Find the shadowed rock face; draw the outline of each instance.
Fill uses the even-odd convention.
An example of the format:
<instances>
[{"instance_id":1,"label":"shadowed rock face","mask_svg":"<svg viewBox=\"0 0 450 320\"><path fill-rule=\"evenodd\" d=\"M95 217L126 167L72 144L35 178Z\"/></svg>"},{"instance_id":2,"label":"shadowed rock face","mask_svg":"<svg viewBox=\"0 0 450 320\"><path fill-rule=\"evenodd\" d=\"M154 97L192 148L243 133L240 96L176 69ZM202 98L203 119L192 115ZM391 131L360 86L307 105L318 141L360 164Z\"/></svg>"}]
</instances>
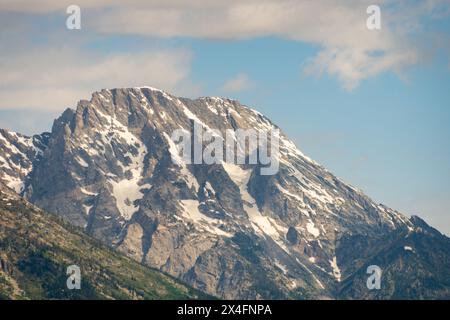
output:
<instances>
[{"instance_id":1,"label":"shadowed rock face","mask_svg":"<svg viewBox=\"0 0 450 320\"><path fill-rule=\"evenodd\" d=\"M51 214L45 213L19 196L0 182L0 299L202 299L210 297L156 270L152 270L109 248L84 233ZM67 285L67 267L75 265L80 268L81 286L79 290L68 290Z\"/></svg>"},{"instance_id":2,"label":"shadowed rock face","mask_svg":"<svg viewBox=\"0 0 450 320\"><path fill-rule=\"evenodd\" d=\"M23 173L23 196L40 207L57 214L101 240L139 261L178 277L209 293L226 298L259 298L368 297L367 288L349 289L368 262L378 254L390 255L392 251L382 249L403 239L411 238L423 229L417 219L409 219L396 211L374 202L359 191L341 181L321 166L302 154L283 133L280 138L279 171L271 176L260 175L260 165L239 165L223 163L190 165L181 161L174 163L170 157L176 156L170 135L177 129L190 130L192 120L203 125L205 131L218 130L225 138L225 130L247 129L268 130L278 129L268 118L236 101L218 98L201 98L194 100L175 97L156 88L136 88L105 90L94 93L90 101L80 101L75 111L68 108L54 123L51 133L47 135L39 157L26 156L30 170ZM448 238L435 234L442 242L448 253ZM387 264L378 266L387 268L397 260L381 260ZM1 167L0 176L4 180L9 171ZM426 291L425 297L433 297L432 291ZM387 292L383 299L397 295Z\"/></svg>"}]
</instances>

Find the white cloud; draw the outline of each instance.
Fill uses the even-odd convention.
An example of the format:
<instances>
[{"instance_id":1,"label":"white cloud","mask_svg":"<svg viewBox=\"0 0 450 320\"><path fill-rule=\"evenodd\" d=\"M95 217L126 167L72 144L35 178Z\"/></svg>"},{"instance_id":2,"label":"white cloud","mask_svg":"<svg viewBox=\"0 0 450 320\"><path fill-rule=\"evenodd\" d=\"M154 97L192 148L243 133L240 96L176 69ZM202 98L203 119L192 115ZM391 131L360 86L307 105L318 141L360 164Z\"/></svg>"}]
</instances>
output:
<instances>
[{"instance_id":1,"label":"white cloud","mask_svg":"<svg viewBox=\"0 0 450 320\"><path fill-rule=\"evenodd\" d=\"M185 1L181 0L155 0L151 1L137 0L124 1L114 0L108 1L104 0L94 1L80 0L76 2L82 9L82 29L93 33L135 35L166 38L179 37L190 37L204 39L246 39L259 37L274 36L315 45L320 51L304 64L303 73L318 75L326 73L336 77L346 89L352 90L363 80L387 71L401 72L408 67L425 59L428 55L430 39L437 36L433 28L429 28L430 20L444 18L450 14L448 0L405 1L379 0L375 3L381 7L382 30L376 31L366 29L367 7L372 4L373 0L317 0L313 1L291 0L224 0L220 1L200 0ZM4 0L0 5L0 9L19 12L46 14L64 13L64 8L72 3L68 0L55 1L49 0L40 1L39 5L30 0ZM427 28L422 25L423 19L427 19Z\"/></svg>"},{"instance_id":2,"label":"white cloud","mask_svg":"<svg viewBox=\"0 0 450 320\"><path fill-rule=\"evenodd\" d=\"M377 31L367 29L366 24L367 14L365 9L374 2L370 0L326 0L304 1L280 0L275 1L263 0L249 0L247 1L195 1L188 4L178 1L170 1L166 4L160 0L147 5L142 2L137 6L118 7L102 14L88 24L102 33L121 34L134 34L156 37L190 37L206 39L245 39L268 36L276 36L296 41L311 43L320 48L319 53L305 64L304 74L318 74L325 72L336 77L346 89L350 90L358 86L361 81L387 71L400 72L426 58L424 51L429 49L425 43L433 36L433 30L426 30L421 24L421 18L437 18L448 15L448 4L443 0L432 0L419 2L382 0L376 2L381 7L382 29Z\"/></svg>"},{"instance_id":3,"label":"white cloud","mask_svg":"<svg viewBox=\"0 0 450 320\"><path fill-rule=\"evenodd\" d=\"M410 49L401 50L382 55L378 55L359 50L343 49L339 50L330 48L322 51L315 57L305 63L303 71L306 75L321 75L325 72L338 78L344 88L348 90L352 90L357 87L360 81L372 77L389 70L399 73L406 67L416 64L419 60L419 54L416 50Z\"/></svg>"},{"instance_id":4,"label":"white cloud","mask_svg":"<svg viewBox=\"0 0 450 320\"><path fill-rule=\"evenodd\" d=\"M60 110L67 107L74 107L79 99L89 98L92 91L104 88L129 87L147 85L158 87L179 94L191 93L196 91L195 86L188 82L187 78L190 70L191 52L182 49L166 50L149 50L141 52L115 53L106 57L70 47L53 47L44 49L38 48L18 55L0 56L0 105L0 109L37 108L49 110Z\"/></svg>"},{"instance_id":5,"label":"white cloud","mask_svg":"<svg viewBox=\"0 0 450 320\"><path fill-rule=\"evenodd\" d=\"M225 82L223 86L222 87L222 91L229 92L237 92L246 90L252 87L253 83L250 80L247 74L243 73L239 73L231 79Z\"/></svg>"}]
</instances>

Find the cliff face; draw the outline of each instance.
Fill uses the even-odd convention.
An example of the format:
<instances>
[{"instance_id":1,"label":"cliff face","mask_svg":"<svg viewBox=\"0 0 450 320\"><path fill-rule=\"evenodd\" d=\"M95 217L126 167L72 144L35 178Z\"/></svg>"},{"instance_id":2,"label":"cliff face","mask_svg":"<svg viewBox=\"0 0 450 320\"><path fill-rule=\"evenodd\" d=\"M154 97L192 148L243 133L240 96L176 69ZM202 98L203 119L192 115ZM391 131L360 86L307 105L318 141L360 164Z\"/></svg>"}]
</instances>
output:
<instances>
[{"instance_id":1,"label":"cliff face","mask_svg":"<svg viewBox=\"0 0 450 320\"><path fill-rule=\"evenodd\" d=\"M187 299L206 298L203 294L157 271L143 266L103 245L85 234L79 229L62 222L59 218L44 212L26 201L0 183L0 298L5 299ZM67 286L67 267L77 265L80 269L80 289L69 290Z\"/></svg>"},{"instance_id":2,"label":"cliff face","mask_svg":"<svg viewBox=\"0 0 450 320\"><path fill-rule=\"evenodd\" d=\"M202 125L204 136L225 135L231 129L233 139L237 140L236 133L239 129L273 130L279 128L258 112L232 100L217 98L201 98L194 100L176 97L157 89L144 87L107 90L94 93L90 101L81 101L75 110L68 109L54 123L51 134L46 135L38 156L33 156L30 142L26 151L29 170L20 177L23 187L15 189L37 206L61 216L67 221L138 261L173 275L208 293L227 298L301 298L334 297L369 298L374 294L362 285L357 275L365 275L366 264L376 261L382 269L402 272L418 279L418 287L425 288L426 279L417 276L410 270L392 266L404 263L404 250L393 256L401 243L415 239L417 253L431 275L433 268L440 268L445 276L450 264L441 265L448 257L449 240L445 236L434 234L443 246L441 258L431 259L419 248L431 238L417 222L387 207L376 203L356 189L344 183L318 164L301 153L286 135L280 133L278 162L280 168L274 175L261 175L261 164L236 164L223 161L213 164L189 164L180 157L170 135L176 130L190 132L192 123ZM448 289L437 291L424 289L422 297L433 297L433 291L444 297ZM0 178L7 183L12 171L1 166ZM9 150L10 154L20 154L5 144L0 139L0 150ZM396 291L390 290L376 297L386 298L396 297ZM412 291L400 289L398 296L413 297ZM257 146L252 150L246 150L246 160L261 149ZM388 281L396 283L404 280L391 275Z\"/></svg>"}]
</instances>

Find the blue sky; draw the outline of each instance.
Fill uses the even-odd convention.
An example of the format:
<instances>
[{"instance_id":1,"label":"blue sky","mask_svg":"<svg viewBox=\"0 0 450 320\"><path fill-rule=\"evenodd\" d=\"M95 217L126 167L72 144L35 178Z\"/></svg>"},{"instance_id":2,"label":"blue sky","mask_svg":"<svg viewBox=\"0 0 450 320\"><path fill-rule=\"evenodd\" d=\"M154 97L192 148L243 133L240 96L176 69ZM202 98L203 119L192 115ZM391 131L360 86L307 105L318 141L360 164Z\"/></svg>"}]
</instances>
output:
<instances>
[{"instance_id":1,"label":"blue sky","mask_svg":"<svg viewBox=\"0 0 450 320\"><path fill-rule=\"evenodd\" d=\"M95 6L81 0L82 30L66 30L64 2L43 1L41 6L33 6L28 1L7 2L0 6L0 41L10 45L0 47L0 71L3 75L0 84L0 126L28 134L49 130L53 119L67 107L75 107L77 100L89 97L90 92L106 87L145 85L160 87L176 94L191 97L212 95L235 98L267 115L295 140L301 150L345 181L359 188L376 200L408 214L418 214L443 232L450 234L450 66L449 62L450 34L449 4L444 1L403 2L381 1L382 30L370 32L364 28L367 3L361 1L320 1L314 2L294 1L285 6L269 1L249 16L247 8L230 1L209 5L199 0L190 5L173 1L170 7L155 0L150 5L134 0L134 6L106 5L101 1ZM249 7L257 2L248 1Z\"/></svg>"}]
</instances>

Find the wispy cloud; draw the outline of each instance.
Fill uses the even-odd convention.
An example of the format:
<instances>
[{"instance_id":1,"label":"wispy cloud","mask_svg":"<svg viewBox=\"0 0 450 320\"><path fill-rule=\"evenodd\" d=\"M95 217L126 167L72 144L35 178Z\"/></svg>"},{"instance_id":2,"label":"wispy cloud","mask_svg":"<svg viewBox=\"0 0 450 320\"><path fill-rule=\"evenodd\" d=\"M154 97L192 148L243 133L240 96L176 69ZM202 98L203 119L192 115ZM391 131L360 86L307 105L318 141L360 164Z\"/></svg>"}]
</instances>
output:
<instances>
[{"instance_id":1,"label":"wispy cloud","mask_svg":"<svg viewBox=\"0 0 450 320\"><path fill-rule=\"evenodd\" d=\"M124 5L115 1L109 3L108 10L100 10L102 3L97 3L95 13L86 22L86 27L101 33L112 34L125 34L164 38L181 37L188 37L204 39L247 39L268 36L277 36L282 38L314 44L320 49L317 55L304 63L303 73L309 75L318 75L326 73L336 77L346 89L351 90L358 86L361 81L387 71L391 71L401 74L405 69L422 61L429 55L430 43L436 36L432 28L424 28L422 23L424 19L439 19L448 16L450 4L444 0L412 1L397 1L381 0L376 3L381 6L382 22L382 29L377 31L368 30L366 26L367 13L365 9L374 2L370 0L327 0L305 1L281 0L214 1L196 0L188 3L183 1L133 1ZM86 3L87 12L93 5Z\"/></svg>"},{"instance_id":2,"label":"wispy cloud","mask_svg":"<svg viewBox=\"0 0 450 320\"><path fill-rule=\"evenodd\" d=\"M373 0L317 0L313 1L275 0L227 0L220 1L196 0L187 2L179 0L166 1L160 0L149 1L139 0L122 1L114 0L108 1L104 0L96 1L78 0L77 4L82 8L82 28L96 37L102 34L113 35L137 35L150 38L167 38L186 37L204 39L248 39L269 36L273 36L312 44L318 48L318 53L303 64L302 72L307 75L320 75L325 73L337 78L345 89L352 90L362 81L387 71L392 71L401 74L406 69L426 59L435 46L446 35L437 35L429 20L437 20L448 17L450 4L445 0L405 1L381 0L375 2L381 7L382 23L382 30L375 31L366 29L367 7L372 4ZM67 0L58 1L46 0L37 2L29 0L4 0L0 5L2 11L44 15L65 14L65 8L72 2ZM423 27L426 19L428 27Z\"/></svg>"},{"instance_id":3,"label":"wispy cloud","mask_svg":"<svg viewBox=\"0 0 450 320\"><path fill-rule=\"evenodd\" d=\"M367 52L363 50L348 49L327 48L314 57L307 61L302 68L302 72L306 75L311 75L320 76L324 73L337 77L344 88L350 91L357 87L362 80L372 77L389 70L394 72L401 76L401 72L406 68L415 64L420 60L420 53L416 50L412 48L406 48L403 50L397 50L383 54L379 54L376 52Z\"/></svg>"},{"instance_id":4,"label":"wispy cloud","mask_svg":"<svg viewBox=\"0 0 450 320\"><path fill-rule=\"evenodd\" d=\"M161 50L147 50L143 52L122 52L103 56L71 47L47 47L45 48L35 48L31 51L12 56L0 56L0 60L6 62L0 64L0 109L21 108L39 108L49 110L60 110L66 107L74 107L80 98L89 98L91 91L103 88L153 85L176 93L183 94L187 91L194 91L195 87L187 80L190 69L191 53L183 49Z\"/></svg>"},{"instance_id":5,"label":"wispy cloud","mask_svg":"<svg viewBox=\"0 0 450 320\"><path fill-rule=\"evenodd\" d=\"M221 89L225 92L237 92L246 90L251 88L253 85L252 81L249 78L247 74L243 73L239 73L224 83Z\"/></svg>"}]
</instances>

